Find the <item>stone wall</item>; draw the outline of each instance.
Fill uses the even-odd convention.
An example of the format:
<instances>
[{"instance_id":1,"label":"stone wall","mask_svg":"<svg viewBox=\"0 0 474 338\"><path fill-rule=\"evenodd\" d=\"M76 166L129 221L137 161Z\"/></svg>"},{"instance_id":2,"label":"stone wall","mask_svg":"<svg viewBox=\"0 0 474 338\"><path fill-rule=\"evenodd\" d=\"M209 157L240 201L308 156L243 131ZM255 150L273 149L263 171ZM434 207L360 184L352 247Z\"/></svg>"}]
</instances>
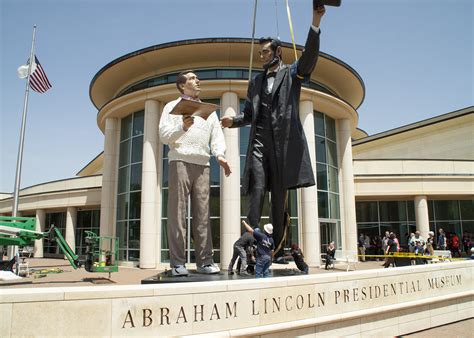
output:
<instances>
[{"instance_id":1,"label":"stone wall","mask_svg":"<svg viewBox=\"0 0 474 338\"><path fill-rule=\"evenodd\" d=\"M400 335L472 317L474 313L474 293L473 282L474 260L418 266L303 276L255 280L128 286L111 286L19 289L2 290L0 297L0 309L1 313L0 330L3 336L83 336L142 336L197 335L256 336L275 337L279 336L350 335Z\"/></svg>"}]
</instances>

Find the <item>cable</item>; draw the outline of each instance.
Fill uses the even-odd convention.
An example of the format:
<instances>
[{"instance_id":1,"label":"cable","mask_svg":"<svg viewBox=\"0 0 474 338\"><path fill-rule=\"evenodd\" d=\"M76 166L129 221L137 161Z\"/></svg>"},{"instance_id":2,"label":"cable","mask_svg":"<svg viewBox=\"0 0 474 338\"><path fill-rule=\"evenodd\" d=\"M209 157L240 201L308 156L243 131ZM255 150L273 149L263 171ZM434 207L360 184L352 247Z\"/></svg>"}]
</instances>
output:
<instances>
[{"instance_id":1,"label":"cable","mask_svg":"<svg viewBox=\"0 0 474 338\"><path fill-rule=\"evenodd\" d=\"M251 50L250 54L249 71L249 76L248 80L250 84L251 79L252 69L253 58L254 44L255 30L256 20L257 4L258 0L255 0L254 11L253 20L252 35Z\"/></svg>"},{"instance_id":2,"label":"cable","mask_svg":"<svg viewBox=\"0 0 474 338\"><path fill-rule=\"evenodd\" d=\"M286 1L286 5L288 18L290 30L292 41L295 56L295 60L297 60L297 55L295 41L293 27L291 18L291 14L289 5L288 0L284 0Z\"/></svg>"},{"instance_id":3,"label":"cable","mask_svg":"<svg viewBox=\"0 0 474 338\"><path fill-rule=\"evenodd\" d=\"M275 8L276 22L277 34L277 38L280 39L279 28L278 11L277 0L275 0Z\"/></svg>"}]
</instances>

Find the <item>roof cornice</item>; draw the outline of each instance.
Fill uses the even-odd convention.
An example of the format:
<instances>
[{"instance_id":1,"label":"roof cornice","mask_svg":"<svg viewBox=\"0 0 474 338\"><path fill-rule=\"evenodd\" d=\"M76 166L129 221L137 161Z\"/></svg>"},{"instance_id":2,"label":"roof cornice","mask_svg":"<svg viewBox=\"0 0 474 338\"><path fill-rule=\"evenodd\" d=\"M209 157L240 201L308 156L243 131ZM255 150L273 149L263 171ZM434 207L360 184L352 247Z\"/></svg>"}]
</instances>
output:
<instances>
[{"instance_id":1,"label":"roof cornice","mask_svg":"<svg viewBox=\"0 0 474 338\"><path fill-rule=\"evenodd\" d=\"M430 118L413 123L403 126L379 133L351 142L353 146L356 146L379 140L385 138L422 128L439 123L445 122L449 120L457 118L471 114L474 114L474 106L470 106L465 108Z\"/></svg>"},{"instance_id":2,"label":"roof cornice","mask_svg":"<svg viewBox=\"0 0 474 338\"><path fill-rule=\"evenodd\" d=\"M96 104L92 98L92 93L93 87L98 78L105 72L114 66L129 59L151 52L179 46L210 43L246 43L251 44L253 40L249 38L223 37L218 38L205 38L182 40L164 43L147 47L124 55L110 62L100 69L94 76L89 86L89 96L91 101L98 110L102 108L96 106ZM348 70L357 79L361 86L363 91L362 98L359 103L354 109L358 109L365 99L365 85L361 77L351 66L339 59L329 54L320 51L319 56L337 64ZM293 44L286 42L282 42L282 47L286 48L293 49ZM304 46L296 45L296 49L300 51L304 50Z\"/></svg>"}]
</instances>

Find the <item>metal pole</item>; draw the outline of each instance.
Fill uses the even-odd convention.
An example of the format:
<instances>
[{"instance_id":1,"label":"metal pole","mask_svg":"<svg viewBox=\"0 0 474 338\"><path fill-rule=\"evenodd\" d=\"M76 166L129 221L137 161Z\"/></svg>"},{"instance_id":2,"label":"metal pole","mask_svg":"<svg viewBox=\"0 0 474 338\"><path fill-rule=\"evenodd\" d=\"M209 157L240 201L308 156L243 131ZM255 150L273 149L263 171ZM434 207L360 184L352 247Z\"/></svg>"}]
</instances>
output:
<instances>
[{"instance_id":1,"label":"metal pole","mask_svg":"<svg viewBox=\"0 0 474 338\"><path fill-rule=\"evenodd\" d=\"M277 38L280 39L279 30L279 22L278 17L277 0L275 0L275 10L276 22L277 34Z\"/></svg>"},{"instance_id":2,"label":"metal pole","mask_svg":"<svg viewBox=\"0 0 474 338\"><path fill-rule=\"evenodd\" d=\"M20 139L17 158L16 174L15 179L14 193L13 204L12 216L16 218L18 213L19 195L20 185L23 153L24 141L27 113L29 93L29 84L32 66L35 61L34 58L34 45L35 41L36 25L33 25L33 34L28 69L28 73L24 98L24 102L20 135ZM8 255L11 260L18 250L16 246L12 246L10 250Z\"/></svg>"},{"instance_id":3,"label":"metal pole","mask_svg":"<svg viewBox=\"0 0 474 338\"><path fill-rule=\"evenodd\" d=\"M252 35L251 50L250 55L249 70L249 74L248 81L250 85L252 70L253 57L254 45L255 28L256 20L257 4L258 0L255 0L254 8L253 21Z\"/></svg>"}]
</instances>

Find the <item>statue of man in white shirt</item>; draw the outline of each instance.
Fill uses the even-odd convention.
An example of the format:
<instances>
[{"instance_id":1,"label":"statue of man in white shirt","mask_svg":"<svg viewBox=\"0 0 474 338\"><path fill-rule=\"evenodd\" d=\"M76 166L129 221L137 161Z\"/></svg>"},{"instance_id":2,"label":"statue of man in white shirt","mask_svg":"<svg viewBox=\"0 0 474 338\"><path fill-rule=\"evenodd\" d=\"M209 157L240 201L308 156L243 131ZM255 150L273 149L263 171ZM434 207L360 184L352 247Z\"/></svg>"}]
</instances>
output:
<instances>
[{"instance_id":1,"label":"statue of man in white shirt","mask_svg":"<svg viewBox=\"0 0 474 338\"><path fill-rule=\"evenodd\" d=\"M168 160L169 164L169 180L167 218L167 233L170 255L171 276L187 276L188 272L185 266L186 260L185 248L186 244L186 213L188 196L191 196L192 208L192 228L195 247L196 264L198 273L212 274L220 272L218 265L214 264L212 253L212 238L209 218L210 174L210 166L209 161L211 154L214 155L227 176L231 175L231 170L225 158L226 147L223 133L216 113L214 112L205 120L199 117L173 115L169 114L182 98L199 101L200 87L199 79L193 71L186 71L178 75L176 82L176 86L181 93L181 97L165 105L160 121L159 129L161 141L169 146Z\"/></svg>"}]
</instances>

